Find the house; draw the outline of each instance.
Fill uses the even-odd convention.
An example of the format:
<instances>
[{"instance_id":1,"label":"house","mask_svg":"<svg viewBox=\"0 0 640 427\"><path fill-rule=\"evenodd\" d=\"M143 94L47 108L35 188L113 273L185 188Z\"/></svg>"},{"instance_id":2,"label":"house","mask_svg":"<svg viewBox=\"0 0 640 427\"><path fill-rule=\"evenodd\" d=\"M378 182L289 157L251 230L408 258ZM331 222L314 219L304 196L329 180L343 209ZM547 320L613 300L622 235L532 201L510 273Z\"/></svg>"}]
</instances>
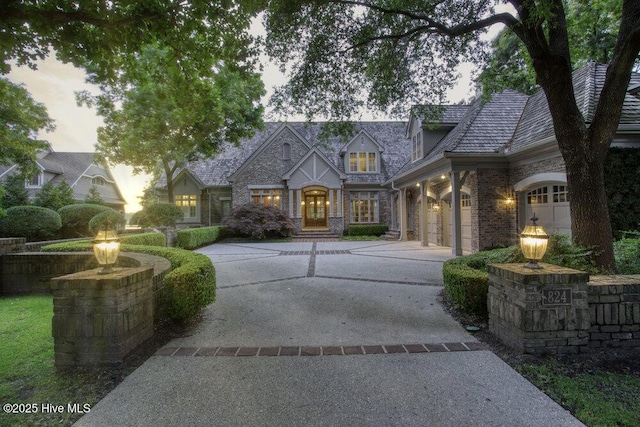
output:
<instances>
[{"instance_id":1,"label":"house","mask_svg":"<svg viewBox=\"0 0 640 427\"><path fill-rule=\"evenodd\" d=\"M126 202L119 189L110 171L107 166L95 162L94 153L76 152L55 152L50 146L45 150L39 152L37 158L37 165L39 169L39 173L25 183L30 199L33 199L46 183L50 182L55 185L62 180L66 180L73 192L74 199L78 202L84 202L91 189L94 185L106 205L124 214L124 209ZM0 166L0 181L9 176L20 172L18 165Z\"/></svg>"},{"instance_id":2,"label":"house","mask_svg":"<svg viewBox=\"0 0 640 427\"><path fill-rule=\"evenodd\" d=\"M191 163L177 174L174 187L175 201L185 212L184 226L217 224L234 207L251 201L273 205L288 212L299 230L327 230L341 235L350 224L386 224L398 233L398 238L420 240L423 245L449 246L455 255L514 243L520 231L534 212L549 233L571 233L565 166L555 139L551 118L543 91L530 96L508 90L492 95L490 100L479 99L468 105L413 107L408 122L358 122L348 137L320 138L322 124L294 123L268 123L263 130L236 147L229 144L219 156ZM591 63L574 73L575 94L586 121L590 122L604 79L607 66ZM634 73L626 99L618 133L613 142L613 146L640 147L640 99L638 93L640 75ZM167 184L162 178L156 186L161 191Z\"/></svg>"}]
</instances>

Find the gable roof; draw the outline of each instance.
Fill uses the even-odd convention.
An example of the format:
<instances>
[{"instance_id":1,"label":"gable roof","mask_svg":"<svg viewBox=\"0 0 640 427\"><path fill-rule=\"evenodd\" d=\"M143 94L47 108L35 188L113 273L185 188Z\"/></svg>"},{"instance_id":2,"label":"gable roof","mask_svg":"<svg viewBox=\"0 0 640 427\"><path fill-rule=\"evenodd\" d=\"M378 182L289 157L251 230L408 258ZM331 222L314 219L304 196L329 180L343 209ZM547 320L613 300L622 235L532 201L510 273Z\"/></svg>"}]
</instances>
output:
<instances>
[{"instance_id":1,"label":"gable roof","mask_svg":"<svg viewBox=\"0 0 640 427\"><path fill-rule=\"evenodd\" d=\"M315 147L340 173L344 173L344 161L340 154L341 149L354 137L329 136L325 140L319 136L324 126L323 122L316 123L300 122L266 122L263 130L258 131L250 138L245 139L237 146L230 144L224 144L220 153L213 158L190 162L186 167L207 187L222 187L231 185L228 180L233 174L241 172L241 167L262 147L266 147L283 129L289 129L310 148ZM404 136L406 122L394 121L386 122L355 122L354 127L354 136L364 132L384 150L381 154L381 169L380 174L348 174L348 182L384 182L401 168L410 154L411 148ZM164 188L166 184L166 177L162 176L156 184L156 188Z\"/></svg>"}]
</instances>

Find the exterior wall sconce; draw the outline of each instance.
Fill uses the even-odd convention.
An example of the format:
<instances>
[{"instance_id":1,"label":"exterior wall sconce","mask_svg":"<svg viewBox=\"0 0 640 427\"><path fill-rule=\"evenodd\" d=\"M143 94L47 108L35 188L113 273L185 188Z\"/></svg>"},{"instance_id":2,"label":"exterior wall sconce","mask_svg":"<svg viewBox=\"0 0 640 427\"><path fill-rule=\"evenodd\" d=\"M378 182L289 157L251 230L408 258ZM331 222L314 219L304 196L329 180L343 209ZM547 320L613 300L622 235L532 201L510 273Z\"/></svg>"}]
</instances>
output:
<instances>
[{"instance_id":1,"label":"exterior wall sconce","mask_svg":"<svg viewBox=\"0 0 640 427\"><path fill-rule=\"evenodd\" d=\"M119 254L120 248L120 240L115 230L109 230L104 231L100 230L93 242L93 246L94 254L99 264L102 268L97 274L108 274L115 271L112 267L115 263Z\"/></svg>"},{"instance_id":2,"label":"exterior wall sconce","mask_svg":"<svg viewBox=\"0 0 640 427\"><path fill-rule=\"evenodd\" d=\"M542 259L546 251L549 237L542 226L536 224L537 218L534 213L533 217L531 218L532 224L525 227L521 234L520 240L520 244L523 255L530 261L523 267L533 269L543 269L537 262Z\"/></svg>"}]
</instances>

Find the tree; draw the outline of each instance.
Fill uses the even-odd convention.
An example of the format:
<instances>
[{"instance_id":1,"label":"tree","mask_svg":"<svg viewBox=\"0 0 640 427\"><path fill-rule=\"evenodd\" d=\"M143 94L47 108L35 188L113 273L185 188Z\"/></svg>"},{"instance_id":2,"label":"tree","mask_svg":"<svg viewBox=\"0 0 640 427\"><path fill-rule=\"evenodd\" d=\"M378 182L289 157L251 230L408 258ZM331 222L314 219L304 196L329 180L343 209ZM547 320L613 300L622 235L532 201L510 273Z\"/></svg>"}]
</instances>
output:
<instances>
[{"instance_id":1,"label":"tree","mask_svg":"<svg viewBox=\"0 0 640 427\"><path fill-rule=\"evenodd\" d=\"M0 73L9 73L11 61L35 68L35 61L46 57L52 49L60 61L71 63L92 73L94 78L103 81L116 79L120 69L135 65L135 54L142 46L154 42L159 42L180 52L184 58L188 57L196 61L211 55L218 58L239 59L247 57L252 50L252 40L246 31L257 11L253 1L233 2L226 0L158 0L105 2L100 0L72 1L46 0L35 1L5 0L0 13L0 26L3 30L0 39Z\"/></svg>"},{"instance_id":2,"label":"tree","mask_svg":"<svg viewBox=\"0 0 640 427\"><path fill-rule=\"evenodd\" d=\"M137 59L137 67L123 72L116 83L102 86L102 95L95 96L85 93L80 96L81 101L97 105L98 113L104 117L105 126L98 130L97 154L112 164L122 163L132 166L135 172L154 173L159 161L166 176L169 201L173 201L173 180L175 172L189 161L215 155L223 142L239 143L242 138L252 135L256 128L262 125L262 108L258 103L264 91L260 76L249 69L220 61L212 57L202 58L197 66L182 60L176 52L153 45L143 47ZM200 67L206 60L210 63L209 67Z\"/></svg>"},{"instance_id":3,"label":"tree","mask_svg":"<svg viewBox=\"0 0 640 427\"><path fill-rule=\"evenodd\" d=\"M274 103L311 116L323 115L332 119L348 118L363 105L386 111L404 112L406 104L440 103L446 88L455 80L455 66L463 60L483 60L483 44L479 38L482 31L495 24L504 24L523 42L536 76L536 81L546 95L558 144L565 162L571 203L572 236L578 245L599 247L596 263L605 270L615 268L603 170L604 160L620 119L624 97L640 47L640 1L624 0L615 45L611 53L603 89L592 122L587 126L576 103L572 79L571 42L563 0L506 0L518 13L494 12L492 2L473 0L415 1L410 5L400 0L337 0L311 1L273 0L265 14L268 52L283 64L291 64L290 80L277 94Z\"/></svg>"},{"instance_id":4,"label":"tree","mask_svg":"<svg viewBox=\"0 0 640 427\"><path fill-rule=\"evenodd\" d=\"M28 192L25 186L25 177L21 174L12 174L14 175L9 175L3 183L5 192L1 200L0 207L7 209L14 206L25 206L30 204Z\"/></svg>"},{"instance_id":5,"label":"tree","mask_svg":"<svg viewBox=\"0 0 640 427\"><path fill-rule=\"evenodd\" d=\"M569 36L571 57L574 62L574 69L585 65L587 61L594 61L602 63L608 63L616 43L616 30L620 23L622 3L617 0L567 0L567 31ZM536 83L536 76L529 56L523 43L511 29L507 27L492 41L492 51L478 79L486 95L507 88L530 94L538 90Z\"/></svg>"},{"instance_id":6,"label":"tree","mask_svg":"<svg viewBox=\"0 0 640 427\"><path fill-rule=\"evenodd\" d=\"M56 211L64 206L76 204L73 196L73 192L70 187L67 181L63 179L59 181L56 185L51 181L45 183L41 189L36 195L33 201L33 205L48 208Z\"/></svg>"},{"instance_id":7,"label":"tree","mask_svg":"<svg viewBox=\"0 0 640 427\"><path fill-rule=\"evenodd\" d=\"M53 122L49 117L44 106L34 101L24 87L14 84L5 78L0 78L0 122L0 145L2 149L0 153L0 165L18 164L25 175L30 176L38 170L35 161L38 150L46 148L46 142L36 138L37 133L42 130L51 132L54 128Z\"/></svg>"},{"instance_id":8,"label":"tree","mask_svg":"<svg viewBox=\"0 0 640 427\"><path fill-rule=\"evenodd\" d=\"M95 184L91 186L87 195L85 198L84 202L87 203L91 204L104 205L104 201L102 198L96 185Z\"/></svg>"}]
</instances>

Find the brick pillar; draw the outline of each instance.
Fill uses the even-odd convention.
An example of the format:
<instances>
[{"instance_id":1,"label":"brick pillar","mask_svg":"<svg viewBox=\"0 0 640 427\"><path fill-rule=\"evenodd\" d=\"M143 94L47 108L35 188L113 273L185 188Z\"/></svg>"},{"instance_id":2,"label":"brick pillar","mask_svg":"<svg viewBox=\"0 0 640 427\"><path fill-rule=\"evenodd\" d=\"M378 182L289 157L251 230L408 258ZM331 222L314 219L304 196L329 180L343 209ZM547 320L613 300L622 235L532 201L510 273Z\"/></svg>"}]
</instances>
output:
<instances>
[{"instance_id":1,"label":"brick pillar","mask_svg":"<svg viewBox=\"0 0 640 427\"><path fill-rule=\"evenodd\" d=\"M588 274L580 271L542 263L543 269L535 270L525 268L520 264L494 264L487 266L489 278L488 308L489 312L489 330L507 345L523 353L542 354L579 353L582 348L586 348L589 340L590 318L587 293Z\"/></svg>"},{"instance_id":2,"label":"brick pillar","mask_svg":"<svg viewBox=\"0 0 640 427\"><path fill-rule=\"evenodd\" d=\"M153 335L153 269L149 266L136 268L119 268L114 273L106 275L97 275L98 269L90 270L54 278L51 287L54 299L53 331L56 368L68 368L80 366L96 366L121 362L126 355Z\"/></svg>"}]
</instances>

